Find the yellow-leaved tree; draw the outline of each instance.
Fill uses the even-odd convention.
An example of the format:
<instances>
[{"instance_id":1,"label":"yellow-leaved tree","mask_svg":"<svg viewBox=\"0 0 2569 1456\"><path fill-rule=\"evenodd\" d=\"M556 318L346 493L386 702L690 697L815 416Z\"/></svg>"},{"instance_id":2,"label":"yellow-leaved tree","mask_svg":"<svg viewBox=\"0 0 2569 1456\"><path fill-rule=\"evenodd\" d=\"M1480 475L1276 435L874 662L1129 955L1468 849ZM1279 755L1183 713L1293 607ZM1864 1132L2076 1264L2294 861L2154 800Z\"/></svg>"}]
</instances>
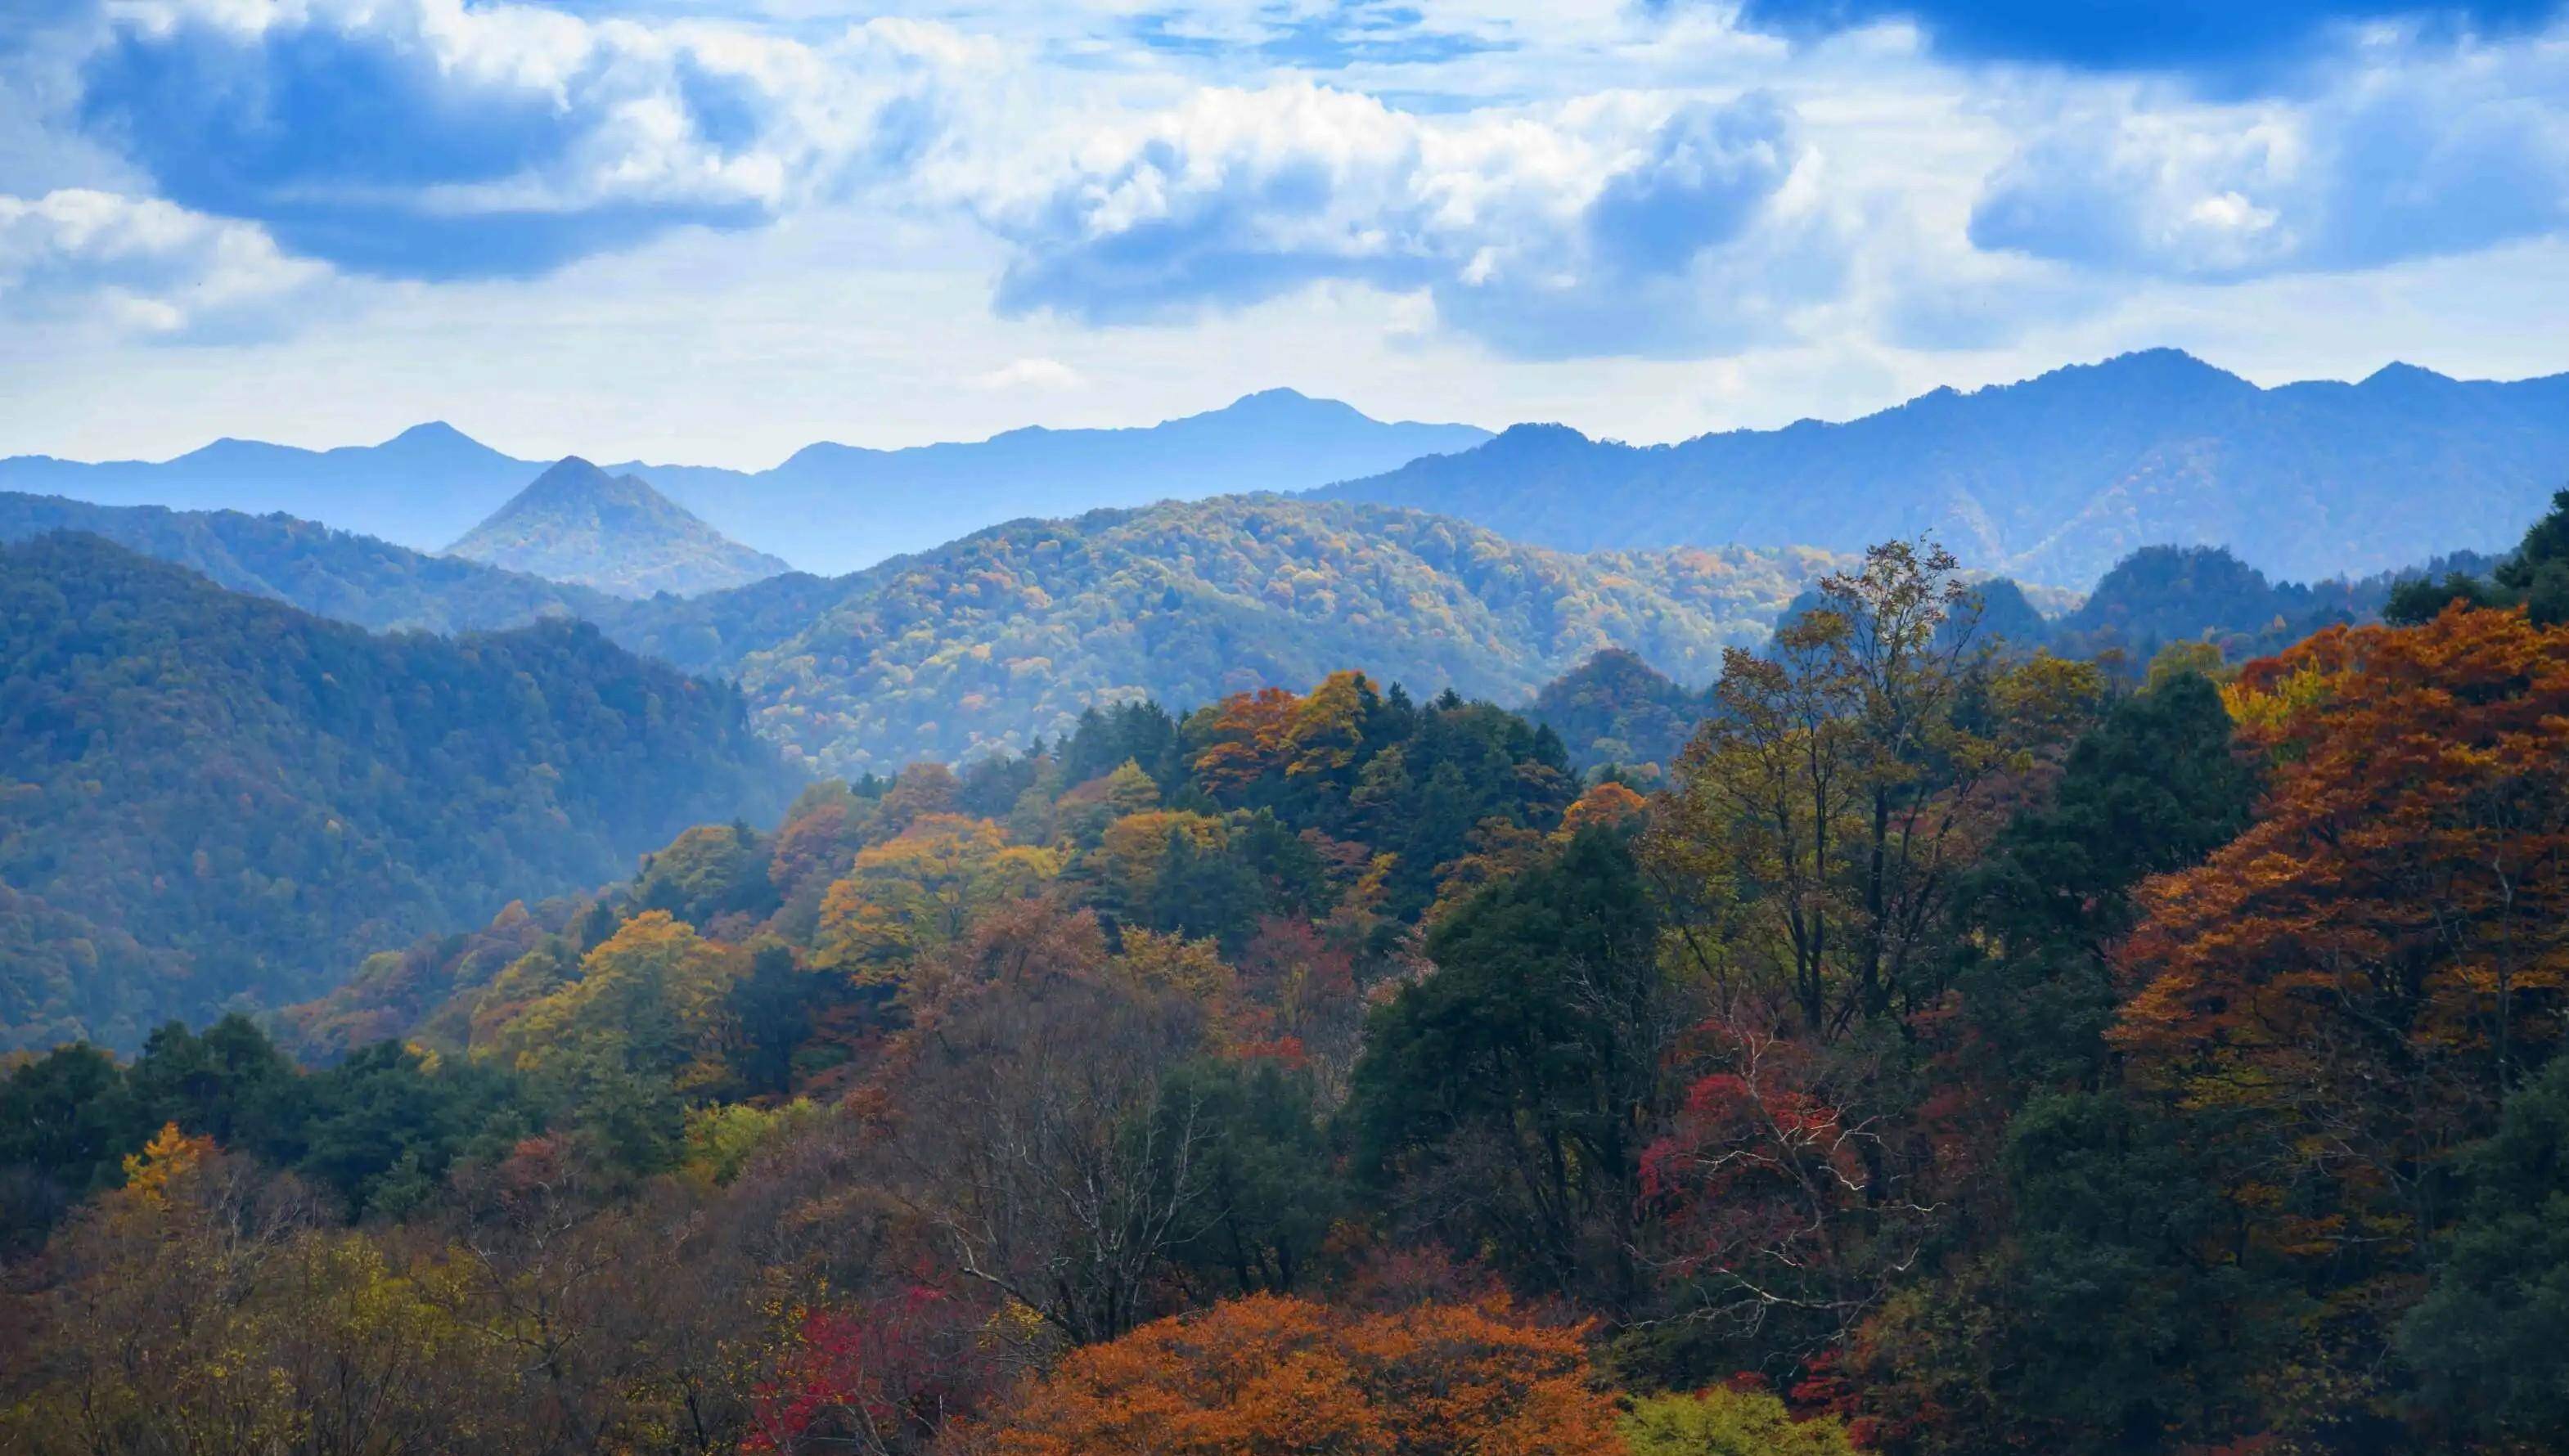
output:
<instances>
[{"instance_id":1,"label":"yellow-leaved tree","mask_svg":"<svg viewBox=\"0 0 2569 1456\"><path fill-rule=\"evenodd\" d=\"M1031 895L1060 873L1060 859L1053 850L1012 844L1003 830L990 820L947 814L920 815L898 837L860 852L849 875L832 885L822 902L814 966L851 972L859 980L883 980L920 953L958 941L979 912L996 904Z\"/></svg>"},{"instance_id":2,"label":"yellow-leaved tree","mask_svg":"<svg viewBox=\"0 0 2569 1456\"><path fill-rule=\"evenodd\" d=\"M713 1084L725 1074L722 1055L731 1027L728 993L748 967L745 950L703 937L690 925L656 910L635 916L583 957L577 977L536 1000L492 1035L491 1052L524 1071L539 1072L559 1068L579 1058L600 1058L635 1074L665 1079L682 1089Z\"/></svg>"}]
</instances>

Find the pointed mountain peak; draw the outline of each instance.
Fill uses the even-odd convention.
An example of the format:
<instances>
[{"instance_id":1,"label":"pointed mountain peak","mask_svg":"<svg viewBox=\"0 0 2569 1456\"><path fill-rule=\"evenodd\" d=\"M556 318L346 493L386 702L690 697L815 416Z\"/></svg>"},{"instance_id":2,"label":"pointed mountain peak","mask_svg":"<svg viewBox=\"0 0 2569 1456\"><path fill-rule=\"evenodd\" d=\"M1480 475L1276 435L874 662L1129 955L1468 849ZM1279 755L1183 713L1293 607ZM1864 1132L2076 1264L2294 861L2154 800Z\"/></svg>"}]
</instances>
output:
<instances>
[{"instance_id":1,"label":"pointed mountain peak","mask_svg":"<svg viewBox=\"0 0 2569 1456\"><path fill-rule=\"evenodd\" d=\"M478 443L446 421L429 421L409 427L392 438L387 444L408 443Z\"/></svg>"},{"instance_id":2,"label":"pointed mountain peak","mask_svg":"<svg viewBox=\"0 0 2569 1456\"><path fill-rule=\"evenodd\" d=\"M666 591L688 594L748 583L790 569L786 562L731 541L633 475L611 476L584 458L570 455L553 464L483 523L448 548L449 554L635 597Z\"/></svg>"},{"instance_id":3,"label":"pointed mountain peak","mask_svg":"<svg viewBox=\"0 0 2569 1456\"><path fill-rule=\"evenodd\" d=\"M2399 361L2391 361L2360 382L2360 388L2433 387L2455 383L2451 377L2433 370Z\"/></svg>"},{"instance_id":4,"label":"pointed mountain peak","mask_svg":"<svg viewBox=\"0 0 2569 1456\"><path fill-rule=\"evenodd\" d=\"M411 426L373 450L384 456L401 461L459 465L482 465L506 460L503 455L441 420ZM342 450L364 451L365 447L349 447Z\"/></svg>"},{"instance_id":5,"label":"pointed mountain peak","mask_svg":"<svg viewBox=\"0 0 2569 1456\"><path fill-rule=\"evenodd\" d=\"M603 470L583 457L576 455L567 455L546 469L528 489L550 484L584 483L611 479Z\"/></svg>"}]
</instances>

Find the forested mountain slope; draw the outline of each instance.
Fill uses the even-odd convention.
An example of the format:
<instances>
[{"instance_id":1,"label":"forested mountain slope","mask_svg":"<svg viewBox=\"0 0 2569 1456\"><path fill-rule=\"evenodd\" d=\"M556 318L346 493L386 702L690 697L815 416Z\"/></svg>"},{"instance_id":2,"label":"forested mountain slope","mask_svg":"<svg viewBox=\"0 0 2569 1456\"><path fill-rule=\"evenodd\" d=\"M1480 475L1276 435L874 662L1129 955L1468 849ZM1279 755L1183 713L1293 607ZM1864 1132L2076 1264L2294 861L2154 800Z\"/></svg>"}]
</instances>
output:
<instances>
[{"instance_id":1,"label":"forested mountain slope","mask_svg":"<svg viewBox=\"0 0 2569 1456\"><path fill-rule=\"evenodd\" d=\"M103 507L0 493L0 540L61 528L91 529L233 585L370 627L501 628L552 616L585 618L625 647L700 674L741 679L762 729L811 759L854 770L895 768L916 758L952 758L1057 732L1086 705L1152 694L1184 705L1243 688L1301 682L1345 660L1430 692L1449 686L1514 702L1600 646L1625 645L1673 671L1708 676L1723 644L1757 641L1785 602L1840 558L1814 551L1692 550L1576 555L1518 546L1471 527L1408 512L1258 496L1007 525L840 578L788 573L691 598L628 599L452 557L433 556L285 518Z\"/></svg>"},{"instance_id":2,"label":"forested mountain slope","mask_svg":"<svg viewBox=\"0 0 2569 1456\"><path fill-rule=\"evenodd\" d=\"M376 630L421 629L450 632L514 627L548 616L597 617L613 613L618 604L601 593L451 556L431 554L284 515L253 516L234 511L175 511L155 506L111 507L58 497L0 492L0 543L17 542L61 530L95 535L152 557L187 567L229 589L270 597L314 613Z\"/></svg>"},{"instance_id":3,"label":"forested mountain slope","mask_svg":"<svg viewBox=\"0 0 2569 1456\"><path fill-rule=\"evenodd\" d=\"M628 597L647 597L663 591L684 595L745 584L789 571L787 562L729 540L631 474L613 476L573 456L553 465L494 514L449 546L446 553L557 581L570 582Z\"/></svg>"},{"instance_id":4,"label":"forested mountain slope","mask_svg":"<svg viewBox=\"0 0 2569 1456\"><path fill-rule=\"evenodd\" d=\"M0 1021L11 1044L42 1045L77 1034L127 1046L162 1016L200 1017L235 998L275 1002L331 985L366 950L487 915L508 901L597 882L696 820L773 816L790 792L788 777L753 734L732 689L635 658L583 624L555 623L494 635L371 634L209 582L95 538L59 535L0 549L0 884L13 893L0 908Z\"/></svg>"},{"instance_id":5,"label":"forested mountain slope","mask_svg":"<svg viewBox=\"0 0 2569 1456\"><path fill-rule=\"evenodd\" d=\"M790 635L741 659L740 677L765 729L793 754L837 773L892 769L916 759L955 759L1060 733L1087 706L1144 696L1197 705L1235 691L1308 681L1347 665L1426 694L1444 689L1511 702L1601 647L1623 645L1675 673L1705 680L1717 669L1722 647L1759 641L1781 604L1838 560L1818 551L1733 549L1571 554L1518 545L1466 524L1404 511L1264 496L1092 514L1068 521L1012 523L842 580L838 599ZM721 622L733 603L721 594L655 614L655 629L677 635L686 621ZM750 586L744 605L772 600Z\"/></svg>"},{"instance_id":6,"label":"forested mountain slope","mask_svg":"<svg viewBox=\"0 0 2569 1456\"><path fill-rule=\"evenodd\" d=\"M1520 425L1481 447L1324 488L1316 496L1411 507L1473 521L1510 538L1574 550L1727 544L1857 549L1875 541L1933 531L1971 566L2055 585L2085 587L2128 552L2148 545L2227 546L2270 573L2304 580L2397 568L2438 550L2504 548L2569 476L2569 375L2507 383L2460 381L2397 364L2355 384L2309 381L2266 390L2174 350L2155 350L1964 395L1947 388L1854 422L1711 434L1670 446L1639 447L1589 439L1560 425Z\"/></svg>"},{"instance_id":7,"label":"forested mountain slope","mask_svg":"<svg viewBox=\"0 0 2569 1456\"><path fill-rule=\"evenodd\" d=\"M1576 775L1557 736L1491 704L1403 695L1352 671L1171 713L1148 701L1083 715L1041 752L808 786L778 824L700 823L595 889L371 955L339 990L277 1019L159 1030L129 1063L80 1045L0 1064L0 1410L30 1452L164 1449L203 1430L388 1452L824 1451L925 1456L1252 1451L1284 1422L1325 1450L1523 1456L2513 1455L2569 1449L2557 1354L2568 1207L2569 715L2569 502L2497 575L2402 591L2398 624L2331 628L2235 671L2182 651L2139 681L2042 654L1938 650L1966 584L1933 553L1889 547L1832 580L1788 651L1729 653L1696 746L1652 791ZM1586 678L1633 702L1667 696L1612 660Z\"/></svg>"}]
</instances>

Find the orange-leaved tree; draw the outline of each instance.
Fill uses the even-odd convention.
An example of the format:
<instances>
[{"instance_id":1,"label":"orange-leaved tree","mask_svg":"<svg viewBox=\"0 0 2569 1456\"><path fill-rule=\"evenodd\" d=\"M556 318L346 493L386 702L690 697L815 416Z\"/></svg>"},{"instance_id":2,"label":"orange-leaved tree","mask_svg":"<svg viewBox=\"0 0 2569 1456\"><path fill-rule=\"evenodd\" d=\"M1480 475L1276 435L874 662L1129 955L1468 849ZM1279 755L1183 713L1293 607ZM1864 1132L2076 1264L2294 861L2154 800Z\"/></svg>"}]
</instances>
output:
<instances>
[{"instance_id":1,"label":"orange-leaved tree","mask_svg":"<svg viewBox=\"0 0 2569 1456\"><path fill-rule=\"evenodd\" d=\"M1596 1383L1580 1329L1544 1327L1516 1317L1505 1304L1423 1304L1395 1312L1351 1311L1283 1296L1257 1294L1140 1327L1120 1339L1076 1350L979 1433L977 1445L998 1456L1621 1456L1614 1401Z\"/></svg>"},{"instance_id":2,"label":"orange-leaved tree","mask_svg":"<svg viewBox=\"0 0 2569 1456\"><path fill-rule=\"evenodd\" d=\"M2556 1036L2569 954L2569 630L2537 627L2515 612L2455 608L2416 628L2333 628L2247 669L2225 694L2244 744L2271 760L2269 791L2248 831L2200 867L2149 882L2140 894L2144 916L2117 959L2134 990L2112 1035L2145 1083L2165 1089L2236 1153L2234 1194L2279 1255L2333 1268L2332 1278L2393 1275L2438 1219L2453 1148L2488 1131L2502 1093Z\"/></svg>"}]
</instances>

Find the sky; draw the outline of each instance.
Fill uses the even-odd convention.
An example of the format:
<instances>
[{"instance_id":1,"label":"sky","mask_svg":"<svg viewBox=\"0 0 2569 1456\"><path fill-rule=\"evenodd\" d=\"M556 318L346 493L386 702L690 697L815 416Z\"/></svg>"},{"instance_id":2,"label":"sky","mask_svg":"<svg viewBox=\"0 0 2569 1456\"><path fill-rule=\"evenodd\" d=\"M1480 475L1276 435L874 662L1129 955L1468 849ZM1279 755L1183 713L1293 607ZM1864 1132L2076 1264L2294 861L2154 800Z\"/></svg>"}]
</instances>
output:
<instances>
[{"instance_id":1,"label":"sky","mask_svg":"<svg viewBox=\"0 0 2569 1456\"><path fill-rule=\"evenodd\" d=\"M1635 442L1859 414L1945 384L1970 389L2146 346L2177 345L2260 382L2359 377L2395 358L2471 378L2569 371L2569 0L2477 0L2420 9L2398 0L922 0L864 11L816 0L8 0L0 9L0 453L159 459L227 435L317 446L371 442L438 418L509 452L765 467L812 440L895 447L1019 427L1147 424L1283 385L1397 419L1560 422Z\"/></svg>"}]
</instances>

